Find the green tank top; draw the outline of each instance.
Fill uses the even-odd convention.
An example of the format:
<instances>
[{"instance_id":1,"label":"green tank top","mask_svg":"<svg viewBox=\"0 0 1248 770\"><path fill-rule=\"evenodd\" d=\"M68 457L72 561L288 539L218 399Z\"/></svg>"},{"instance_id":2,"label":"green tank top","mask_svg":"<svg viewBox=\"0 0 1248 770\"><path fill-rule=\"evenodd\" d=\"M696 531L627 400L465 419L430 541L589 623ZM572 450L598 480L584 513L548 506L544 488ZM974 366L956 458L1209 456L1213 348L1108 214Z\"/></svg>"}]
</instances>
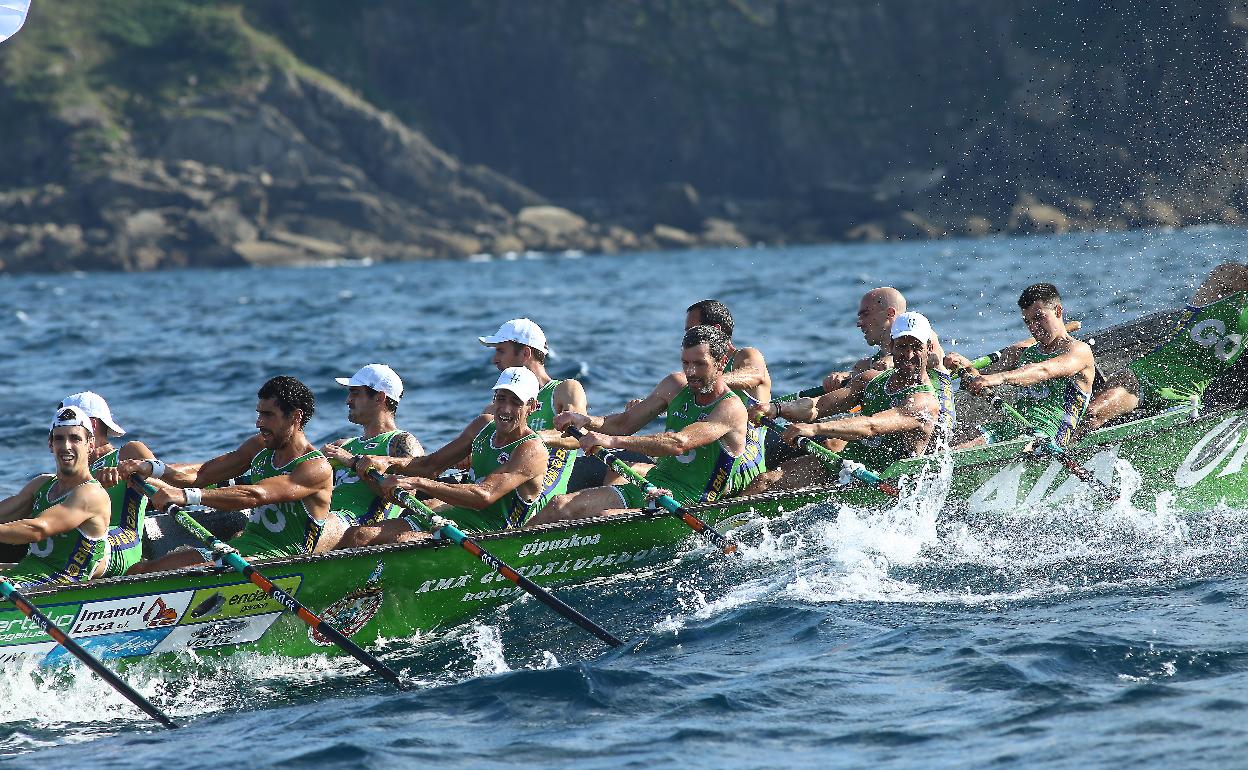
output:
<instances>
[{"instance_id":1,"label":"green tank top","mask_svg":"<svg viewBox=\"0 0 1248 770\"><path fill-rule=\"evenodd\" d=\"M485 508L474 511L462 509L455 521L473 529L488 531L520 527L543 507L546 501L540 497L534 500L525 500L517 490L513 490ZM483 479L507 462L513 452L519 445L539 438L533 432L501 447L494 447L493 442L497 426L492 420L475 436L471 444L470 477L474 482Z\"/></svg>"},{"instance_id":2,"label":"green tank top","mask_svg":"<svg viewBox=\"0 0 1248 770\"><path fill-rule=\"evenodd\" d=\"M400 508L381 499L351 468L330 460L334 473L334 485L330 506L331 510L342 514L355 524L364 525L373 525L398 515ZM383 456L388 454L392 438L405 432L396 428L368 439L359 436L343 444L342 449L353 455Z\"/></svg>"},{"instance_id":3,"label":"green tank top","mask_svg":"<svg viewBox=\"0 0 1248 770\"><path fill-rule=\"evenodd\" d=\"M854 460L876 471L882 470L911 454L911 445L904 433L887 433L850 442L842 453L844 457ZM925 392L937 395L936 388L929 382L907 387L897 391L890 391L887 386L896 369L889 369L882 372L867 383L863 392L861 415L866 416L874 415L896 407L912 394ZM941 421L937 418L938 427Z\"/></svg>"},{"instance_id":4,"label":"green tank top","mask_svg":"<svg viewBox=\"0 0 1248 770\"><path fill-rule=\"evenodd\" d=\"M1239 292L1203 306L1187 306L1165 341L1130 365L1141 385L1142 394L1148 402L1158 400L1157 391L1166 386L1184 393L1201 393L1206 385L1233 365L1243 352L1248 331L1248 294Z\"/></svg>"},{"instance_id":5,"label":"green tank top","mask_svg":"<svg viewBox=\"0 0 1248 770\"><path fill-rule=\"evenodd\" d=\"M141 539L147 506L147 497L130 488L123 479L106 490L110 498L112 514L110 519L109 542L113 555L112 562L123 551L131 549L141 549ZM119 449L114 449L91 464L90 469L92 473L105 468L117 468L119 463Z\"/></svg>"},{"instance_id":6,"label":"green tank top","mask_svg":"<svg viewBox=\"0 0 1248 770\"><path fill-rule=\"evenodd\" d=\"M658 457L653 469L646 478L661 488L671 488L680 497L701 502L711 502L742 490L758 475L762 465L762 448L758 432L747 430L745 448L736 457L725 450L719 440L681 455ZM677 432L697 422L704 421L719 403L738 394L730 390L722 396L706 405L697 404L691 391L685 386L669 404L665 424L666 432Z\"/></svg>"},{"instance_id":7,"label":"green tank top","mask_svg":"<svg viewBox=\"0 0 1248 770\"><path fill-rule=\"evenodd\" d=\"M107 538L96 539L89 537L79 529L75 529L29 545L27 554L7 575L12 582L19 587L79 583L90 579L96 568L107 556ZM67 490L54 500L48 496L56 480L54 476L41 485L34 494L31 514L32 518L64 500L74 489ZM85 484L99 484L92 479Z\"/></svg>"},{"instance_id":8,"label":"green tank top","mask_svg":"<svg viewBox=\"0 0 1248 770\"><path fill-rule=\"evenodd\" d=\"M1055 440L1059 446L1064 446L1071 440L1091 398L1091 394L1079 388L1072 377L1064 377L1028 386L1021 386L1016 389L1015 407L1036 430ZM1017 369L1028 364L1043 362L1061 355L1064 351L1047 353L1037 344L1024 349L1018 360Z\"/></svg>"},{"instance_id":9,"label":"green tank top","mask_svg":"<svg viewBox=\"0 0 1248 770\"><path fill-rule=\"evenodd\" d=\"M746 449L743 453L744 457L757 457L757 461L753 463L748 463L745 473L741 474L736 481L738 485L732 491L740 491L758 476L767 472L765 447L767 427L757 426L751 422L747 427ZM733 390L747 408L757 402L741 390ZM724 370L725 375L733 370L735 362L735 349L729 358Z\"/></svg>"},{"instance_id":10,"label":"green tank top","mask_svg":"<svg viewBox=\"0 0 1248 770\"><path fill-rule=\"evenodd\" d=\"M278 503L269 503L253 508L248 522L241 537L258 538L286 552L312 553L321 531L318 522L314 521L303 500ZM304 462L323 457L320 451L313 450L279 468L273 465L274 451L265 447L251 461L249 470L241 477L241 484L255 484L265 479L281 475L288 475Z\"/></svg>"},{"instance_id":11,"label":"green tank top","mask_svg":"<svg viewBox=\"0 0 1248 770\"><path fill-rule=\"evenodd\" d=\"M574 465L579 454L579 450L562 449L548 449L549 455L547 473L542 486L540 501L543 505L555 496L567 493L569 483ZM527 421L528 425L534 432L554 428L554 419L557 413L554 402L555 390L563 380L553 380L540 389L537 396L539 408L530 415Z\"/></svg>"}]
</instances>

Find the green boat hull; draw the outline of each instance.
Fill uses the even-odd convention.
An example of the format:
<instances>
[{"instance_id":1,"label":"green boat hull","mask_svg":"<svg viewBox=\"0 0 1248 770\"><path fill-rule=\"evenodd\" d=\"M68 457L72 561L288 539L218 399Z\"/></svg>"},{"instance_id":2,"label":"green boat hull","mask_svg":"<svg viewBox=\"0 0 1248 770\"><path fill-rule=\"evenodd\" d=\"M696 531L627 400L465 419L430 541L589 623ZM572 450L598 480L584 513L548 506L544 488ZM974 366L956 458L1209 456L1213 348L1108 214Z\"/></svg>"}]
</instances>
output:
<instances>
[{"instance_id":1,"label":"green boat hull","mask_svg":"<svg viewBox=\"0 0 1248 770\"><path fill-rule=\"evenodd\" d=\"M189 650L226 653L241 649L295 657L338 652L238 574L186 569L178 572L97 581L79 586L29 591L29 597L64 630L102 658L133 658ZM521 590L456 546L441 541L369 548L258 564L268 577L363 646L459 624L515 597ZM1131 499L1138 505L1150 506L1158 494L1169 493L1178 510L1206 510L1222 502L1234 506L1248 504L1248 475L1242 471L1248 452L1248 410L1231 410L1194 419L1184 408L1093 433L1068 454L1113 486L1115 461L1128 461L1141 480ZM483 546L539 584L552 585L626 571L671 558L692 535L684 523L666 514L640 511L621 516L497 533L478 538ZM1089 494L1086 483L1073 478L1055 459L1024 455L1024 441L951 453L953 471L944 510L991 514L1054 504ZM791 492L761 494L694 508L700 517L723 528L824 500L868 508L891 503L877 490L855 482L845 486L828 485ZM33 654L55 664L66 655L37 626L11 607L0 611L0 661ZM884 471L886 479L932 472L932 461L907 460Z\"/></svg>"}]
</instances>

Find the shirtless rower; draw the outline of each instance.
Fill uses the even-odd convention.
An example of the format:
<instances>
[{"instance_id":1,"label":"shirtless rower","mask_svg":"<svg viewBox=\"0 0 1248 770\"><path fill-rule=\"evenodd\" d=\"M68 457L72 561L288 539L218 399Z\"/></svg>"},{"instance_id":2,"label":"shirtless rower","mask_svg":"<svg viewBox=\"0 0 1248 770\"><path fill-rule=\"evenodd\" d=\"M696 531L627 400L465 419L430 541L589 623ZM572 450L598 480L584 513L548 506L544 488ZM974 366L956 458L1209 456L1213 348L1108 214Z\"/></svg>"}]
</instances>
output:
<instances>
[{"instance_id":1,"label":"shirtless rower","mask_svg":"<svg viewBox=\"0 0 1248 770\"><path fill-rule=\"evenodd\" d=\"M351 525L371 526L399 515L399 509L383 497L377 484L370 479L359 477L351 467L356 457L367 455L377 455L402 458L424 455L424 449L414 435L397 427L396 414L403 391L403 384L397 373L384 364L368 364L349 378L334 378L337 383L347 388L348 420L364 428L361 436L328 443L321 450L334 469L334 487L329 509L344 518Z\"/></svg>"},{"instance_id":2,"label":"shirtless rower","mask_svg":"<svg viewBox=\"0 0 1248 770\"><path fill-rule=\"evenodd\" d=\"M111 509L109 496L91 475L89 457L92 441L91 419L75 406L57 409L48 434L48 446L55 461L56 473L37 476L16 494L0 502L0 543L28 546L27 555L4 574L18 588L79 583L103 575L108 563L108 534Z\"/></svg>"},{"instance_id":3,"label":"shirtless rower","mask_svg":"<svg viewBox=\"0 0 1248 770\"><path fill-rule=\"evenodd\" d=\"M1026 427L1007 417L978 426L978 435L959 444L957 448L1002 442L1037 432L1064 446L1071 441L1090 400L1096 366L1091 348L1085 343L1072 337L1065 327L1063 306L1057 288L1048 282L1027 287L1019 297L1018 303L1024 323L1038 344L1005 349L997 362L977 374L968 358L957 353L946 354L945 363L951 369L961 372L962 387L978 395L986 395L990 388L1006 384L1018 387L1014 406L1031 425Z\"/></svg>"},{"instance_id":4,"label":"shirtless rower","mask_svg":"<svg viewBox=\"0 0 1248 770\"><path fill-rule=\"evenodd\" d=\"M219 510L232 511L251 509L250 520L241 534L229 543L248 559L269 559L324 552L333 548L345 527L343 519L330 511L334 475L328 461L306 438L304 428L315 411L315 397L305 385L291 376L274 376L257 391L257 433L234 450L201 464L167 464L159 460L126 460L118 466L125 479L137 473L159 489L150 502L159 511L170 505L202 505ZM156 572L205 565L213 560L208 550L183 547L154 560L140 562L130 573ZM241 484L216 488L204 487L225 482L241 476Z\"/></svg>"},{"instance_id":5,"label":"shirtless rower","mask_svg":"<svg viewBox=\"0 0 1248 770\"><path fill-rule=\"evenodd\" d=\"M899 315L893 321L888 349L893 366L865 381L856 378L837 391L846 393L838 402L833 394L826 394L817 401L804 399L796 403L773 402L769 416L812 422L792 422L782 435L786 441L796 442L799 437L834 440L832 448L844 458L861 464L874 471L880 471L898 460L927 453L937 429L952 422L952 403L943 408L938 387L940 382L930 375L929 364L933 356L935 336L926 317L910 310ZM829 470L822 460L809 454L787 461L764 481L767 489L794 489L830 480ZM819 414L816 403L833 412L844 412L851 407L861 405L861 414L822 422L813 422ZM767 415L768 404L755 409Z\"/></svg>"},{"instance_id":6,"label":"shirtless rower","mask_svg":"<svg viewBox=\"0 0 1248 770\"><path fill-rule=\"evenodd\" d=\"M1127 368L1108 377L1105 389L1093 398L1084 421L1084 430L1095 430L1110 420L1139 408L1155 409L1174 404L1174 398L1164 398L1161 391L1168 388L1174 397L1199 400L1208 385L1229 370L1242 355L1248 336L1248 265L1225 263L1218 266L1197 290L1167 339L1145 355L1131 362Z\"/></svg>"},{"instance_id":7,"label":"shirtless rower","mask_svg":"<svg viewBox=\"0 0 1248 770\"><path fill-rule=\"evenodd\" d=\"M695 326L685 332L682 342L682 370L665 377L648 396L633 408L604 417L565 412L556 418L556 428L578 427L588 431L579 443L587 450L597 446L635 451L659 459L645 477L658 488L669 490L681 505L713 501L739 492L756 476L761 460L760 446L748 442L749 425L744 404L724 383L723 371L729 359L729 341L717 327ZM599 486L556 498L534 519L534 523L608 515L645 505L648 495L632 483L624 486ZM666 411L666 432L652 435L632 435Z\"/></svg>"},{"instance_id":8,"label":"shirtless rower","mask_svg":"<svg viewBox=\"0 0 1248 770\"><path fill-rule=\"evenodd\" d=\"M528 418L538 407L539 386L536 376L524 366L504 369L493 388L492 413L479 415L453 441L429 455L408 459L364 455L357 460L358 472L366 475L370 469L389 475L382 487L388 496L396 487L435 498L450 504L437 510L464 532L487 532L525 525L544 503L540 496L547 469L548 454L537 433L529 427ZM403 515L371 527L353 526L342 536L341 549L429 538L415 520ZM435 480L436 476L467 457L470 461L472 483L450 484Z\"/></svg>"},{"instance_id":9,"label":"shirtless rower","mask_svg":"<svg viewBox=\"0 0 1248 770\"><path fill-rule=\"evenodd\" d=\"M110 555L105 577L122 576L142 558L142 540L148 499L139 492L129 487L118 471L118 465L122 460L154 458L153 453L142 442L130 441L118 448L112 447L110 436L124 436L125 432L113 418L109 406L103 397L91 391L86 391L69 395L60 402L60 407L76 407L91 419L93 440L89 456L91 473L106 490L110 498L112 512L108 537L110 548Z\"/></svg>"},{"instance_id":10,"label":"shirtless rower","mask_svg":"<svg viewBox=\"0 0 1248 770\"><path fill-rule=\"evenodd\" d=\"M527 318L512 319L503 324L493 336L477 338L482 344L494 348L493 363L500 372L512 367L522 367L533 373L540 387L537 396L538 408L530 413L527 419L528 426L536 432L548 450L549 460L542 490L542 505L555 496L566 493L579 454L577 441L554 430L554 417L565 411L587 413L587 401L583 386L575 379L555 380L546 372L545 361L549 353L545 334L539 325Z\"/></svg>"}]
</instances>

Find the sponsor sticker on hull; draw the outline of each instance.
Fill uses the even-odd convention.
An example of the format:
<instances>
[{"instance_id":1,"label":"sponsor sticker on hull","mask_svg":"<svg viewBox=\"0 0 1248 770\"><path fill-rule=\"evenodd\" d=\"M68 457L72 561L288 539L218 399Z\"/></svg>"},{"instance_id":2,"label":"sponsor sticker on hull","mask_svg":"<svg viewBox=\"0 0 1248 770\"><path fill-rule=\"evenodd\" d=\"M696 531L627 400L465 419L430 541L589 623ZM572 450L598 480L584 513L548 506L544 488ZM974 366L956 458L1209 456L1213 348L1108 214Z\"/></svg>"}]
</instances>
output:
<instances>
[{"instance_id":1,"label":"sponsor sticker on hull","mask_svg":"<svg viewBox=\"0 0 1248 770\"><path fill-rule=\"evenodd\" d=\"M83 604L69 634L75 637L84 637L161 628L174 625L187 608L194 592L189 591L141 596L87 603Z\"/></svg>"},{"instance_id":2,"label":"sponsor sticker on hull","mask_svg":"<svg viewBox=\"0 0 1248 770\"><path fill-rule=\"evenodd\" d=\"M182 625L173 629L153 651L157 653L175 651L185 649L202 649L253 642L259 640L282 613L276 612L267 614L238 618L215 619L208 622L194 625Z\"/></svg>"},{"instance_id":3,"label":"sponsor sticker on hull","mask_svg":"<svg viewBox=\"0 0 1248 770\"><path fill-rule=\"evenodd\" d=\"M98 658L110 659L149 655L170 632L170 628L166 627L86 637L77 639L80 645ZM44 664L52 665L74 659L73 655L61 647L57 646L47 654Z\"/></svg>"},{"instance_id":4,"label":"sponsor sticker on hull","mask_svg":"<svg viewBox=\"0 0 1248 770\"><path fill-rule=\"evenodd\" d=\"M50 641L50 637L36 624L15 608L0 612L0 651L8 651L4 648L13 645L27 645L31 643ZM63 605L41 608L45 615L58 627L65 631L69 630L79 610L79 605Z\"/></svg>"},{"instance_id":5,"label":"sponsor sticker on hull","mask_svg":"<svg viewBox=\"0 0 1248 770\"><path fill-rule=\"evenodd\" d=\"M187 625L201 623L206 621L245 617L283 611L284 607L252 583L245 582L198 589L188 601L189 610L182 615L179 625ZM301 583L301 575L273 578L273 584L291 596L295 595Z\"/></svg>"}]
</instances>

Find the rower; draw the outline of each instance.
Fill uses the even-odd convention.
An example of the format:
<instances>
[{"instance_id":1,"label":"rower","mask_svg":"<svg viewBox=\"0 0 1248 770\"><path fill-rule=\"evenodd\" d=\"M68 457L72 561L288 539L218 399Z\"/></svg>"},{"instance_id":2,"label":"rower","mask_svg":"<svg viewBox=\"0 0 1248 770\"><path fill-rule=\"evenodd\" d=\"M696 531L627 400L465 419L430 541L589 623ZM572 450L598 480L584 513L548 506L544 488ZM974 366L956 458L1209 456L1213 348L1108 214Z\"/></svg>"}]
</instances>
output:
<instances>
[{"instance_id":1,"label":"rower","mask_svg":"<svg viewBox=\"0 0 1248 770\"><path fill-rule=\"evenodd\" d=\"M554 417L561 412L570 411L585 414L587 410L587 398L582 384L575 379L555 380L548 373L544 365L549 352L545 334L539 325L526 317L505 322L492 336L477 338L482 344L494 348L493 363L500 372L512 367L521 367L531 371L539 385L537 396L538 408L530 413L527 420L529 427L536 432L548 450L549 460L541 495L541 505L555 496L566 493L579 453L579 445L575 440L554 429ZM484 414L491 414L488 406Z\"/></svg>"},{"instance_id":2,"label":"rower","mask_svg":"<svg viewBox=\"0 0 1248 770\"><path fill-rule=\"evenodd\" d=\"M894 365L865 382L860 379L852 380L844 390L848 393L838 402L829 401L834 394L823 395L818 401L831 411L842 412L853 406L861 406L861 414L822 422L792 422L782 434L786 441L795 442L801 437L835 440L834 449L845 459L859 463L877 472L902 459L923 454L935 445L933 436L939 437L938 429L952 423L952 406L942 409L942 399L929 369L935 335L926 317L910 310L897 316L890 331L889 358ZM770 474L766 481L767 489L793 489L830 480L829 470L822 460L809 454L788 461ZM766 405L757 410L774 418L815 419L820 415L808 398L795 403L773 402L769 415Z\"/></svg>"},{"instance_id":3,"label":"rower","mask_svg":"<svg viewBox=\"0 0 1248 770\"><path fill-rule=\"evenodd\" d=\"M452 520L464 532L487 532L524 526L544 503L541 494L547 470L548 454L537 433L530 428L527 420L538 407L538 378L527 367L504 368L493 388L492 414L482 414L469 423L454 440L431 454L402 461L380 456L360 456L355 463L357 472L365 475L371 470L402 475L389 475L381 488L389 496L396 487L429 496L450 504L437 510L439 516ZM402 516L371 527L351 527L342 538L341 549L429 538L414 518ZM470 461L472 483L450 484L435 480L437 475L465 459Z\"/></svg>"},{"instance_id":4,"label":"rower","mask_svg":"<svg viewBox=\"0 0 1248 770\"><path fill-rule=\"evenodd\" d=\"M112 512L108 537L110 548L110 555L105 577L114 577L123 575L142 558L142 540L148 499L139 492L130 488L118 470L119 461L131 459L148 459L155 456L142 442L129 441L119 448L112 447L110 436L124 436L125 432L112 417L109 406L104 398L90 390L66 396L60 403L60 408L74 406L90 418L93 440L89 455L90 469L95 479L106 489L110 499Z\"/></svg>"},{"instance_id":5,"label":"rower","mask_svg":"<svg viewBox=\"0 0 1248 770\"><path fill-rule=\"evenodd\" d=\"M1012 419L996 420L977 427L978 435L959 444L957 448L1002 442L1035 432L1055 441L1058 446L1066 446L1072 439L1091 397L1096 367L1092 350L1087 344L1072 337L1065 328L1063 307L1057 288L1047 282L1027 287L1019 297L1018 303L1024 322L1038 344L1005 349L998 361L979 374L973 367L970 360L958 353L950 353L944 358L948 368L961 372L962 387L978 395L986 395L989 388L1007 384L1019 387L1014 406L1030 425L1024 426Z\"/></svg>"},{"instance_id":6,"label":"rower","mask_svg":"<svg viewBox=\"0 0 1248 770\"><path fill-rule=\"evenodd\" d=\"M645 477L658 488L669 490L680 504L710 502L739 492L756 476L762 460L760 447L748 441L749 427L745 406L725 384L723 374L730 352L729 341L717 327L695 326L685 332L682 342L682 372L671 373L656 386L652 393L631 409L604 417L565 412L556 417L556 428L577 427L588 431L579 441L584 449L596 447L630 450L659 459ZM626 486L600 486L555 498L533 523L608 515L645 505L648 494L631 483ZM633 434L665 411L667 415L664 433L637 436Z\"/></svg>"},{"instance_id":7,"label":"rower","mask_svg":"<svg viewBox=\"0 0 1248 770\"><path fill-rule=\"evenodd\" d=\"M1197 290L1166 340L1145 355L1131 362L1127 368L1108 377L1105 388L1092 399L1084 423L1085 430L1095 430L1110 420L1142 407L1153 411L1173 404L1175 398L1187 398L1198 403L1207 386L1216 379L1227 373L1241 356L1248 338L1248 265L1226 263L1218 266ZM1162 396L1163 388L1174 394L1169 400Z\"/></svg>"},{"instance_id":8,"label":"rower","mask_svg":"<svg viewBox=\"0 0 1248 770\"><path fill-rule=\"evenodd\" d=\"M37 476L18 493L0 502L0 543L28 546L27 555L6 573L6 577L18 588L73 584L103 576L108 564L111 507L108 493L91 475L89 458L93 439L92 420L79 408L71 406L57 409L49 430L48 447L55 461L56 473Z\"/></svg>"},{"instance_id":9,"label":"rower","mask_svg":"<svg viewBox=\"0 0 1248 770\"><path fill-rule=\"evenodd\" d=\"M866 292L860 300L856 325L860 329L867 344L878 348L876 353L858 360L849 371L832 372L824 378L823 384L825 395L847 387L854 381L866 382L892 367L890 333L895 319L907 311L907 302L901 292L892 287L879 287ZM837 396L843 398L846 394L842 393Z\"/></svg>"},{"instance_id":10,"label":"rower","mask_svg":"<svg viewBox=\"0 0 1248 770\"><path fill-rule=\"evenodd\" d=\"M374 526L399 514L399 509L381 496L379 487L373 480L356 475L352 465L355 458L364 455L377 455L398 458L408 458L424 455L424 448L412 433L397 428L396 415L404 386L398 374L385 364L368 364L349 378L335 378L335 382L347 388L348 421L363 427L362 436L327 443L321 450L334 469L334 488L329 508L352 525Z\"/></svg>"},{"instance_id":11,"label":"rower","mask_svg":"<svg viewBox=\"0 0 1248 770\"><path fill-rule=\"evenodd\" d=\"M728 339L729 358L723 374L724 385L739 394L747 407L752 403L767 403L771 397L771 379L764 356L758 349L751 347L738 348L733 345L732 338L735 325L732 313L724 303L715 299L705 299L687 307L684 331L700 325L715 327ZM770 446L765 443L769 437L765 428L751 424L748 441L765 447L758 470L760 474L766 472L767 462L778 451L784 455L776 463L790 455L792 448L777 439ZM622 482L622 477L610 470L605 477L605 484L612 485ZM653 466L647 461L630 464L633 469L643 474ZM642 399L628 401L627 410L641 403Z\"/></svg>"},{"instance_id":12,"label":"rower","mask_svg":"<svg viewBox=\"0 0 1248 770\"><path fill-rule=\"evenodd\" d=\"M267 381L257 392L257 432L236 449L200 464L167 464L157 459L123 461L119 468L125 478L137 473L159 489L150 502L159 511L170 505L203 505L217 510L234 511L251 509L250 519L242 533L229 542L246 559L269 559L319 553L332 549L346 527L342 518L329 510L333 487L333 472L325 456L306 439L305 426L315 411L315 397L303 383L291 376L277 376ZM214 559L208 550L184 546L156 559L138 563L129 574L156 572L209 564ZM204 488L238 478L238 485Z\"/></svg>"}]
</instances>

